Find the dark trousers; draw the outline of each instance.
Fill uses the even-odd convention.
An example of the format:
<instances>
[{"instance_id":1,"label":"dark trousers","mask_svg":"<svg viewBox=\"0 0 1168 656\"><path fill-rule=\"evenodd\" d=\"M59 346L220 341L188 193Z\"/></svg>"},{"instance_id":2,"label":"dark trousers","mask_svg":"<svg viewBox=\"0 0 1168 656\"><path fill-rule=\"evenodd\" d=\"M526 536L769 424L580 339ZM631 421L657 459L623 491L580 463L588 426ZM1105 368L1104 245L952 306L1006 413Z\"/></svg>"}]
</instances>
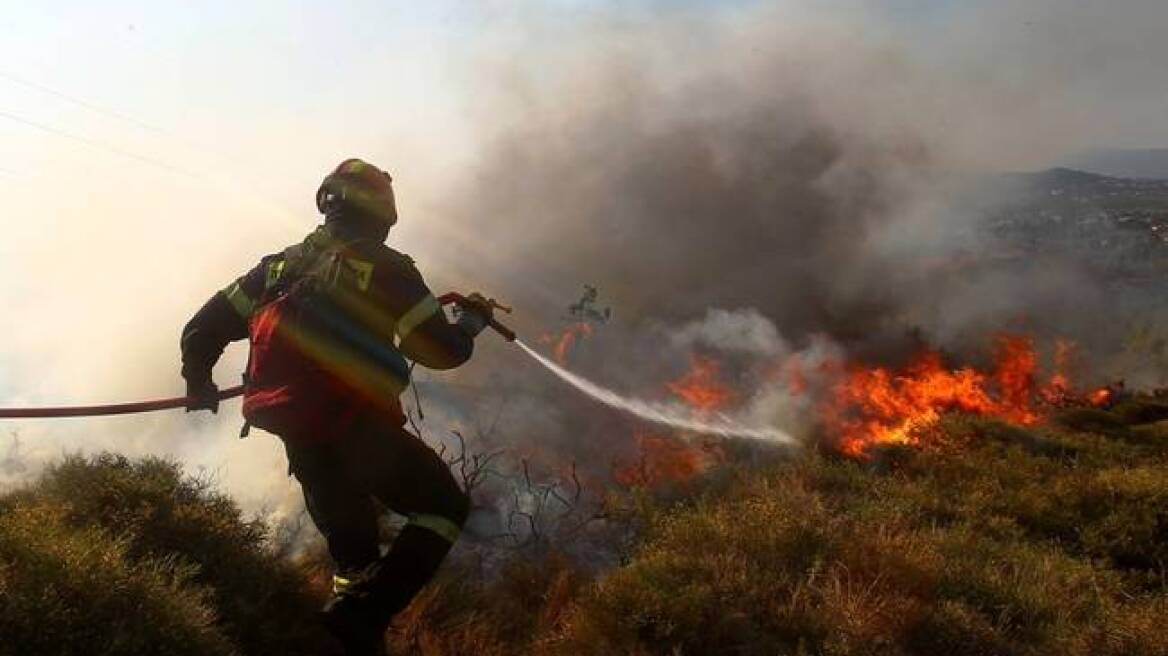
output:
<instances>
[{"instance_id":1,"label":"dark trousers","mask_svg":"<svg viewBox=\"0 0 1168 656\"><path fill-rule=\"evenodd\" d=\"M469 510L469 500L439 455L397 423L381 415L371 414L359 418L343 435L309 446L286 445L291 471L302 485L308 512L325 539L338 570L345 573L364 572L351 593L364 598L382 614L391 615L402 609L432 576L450 548L453 535L442 527L461 528ZM385 557L380 557L378 538L378 510L373 500L410 519Z\"/></svg>"}]
</instances>

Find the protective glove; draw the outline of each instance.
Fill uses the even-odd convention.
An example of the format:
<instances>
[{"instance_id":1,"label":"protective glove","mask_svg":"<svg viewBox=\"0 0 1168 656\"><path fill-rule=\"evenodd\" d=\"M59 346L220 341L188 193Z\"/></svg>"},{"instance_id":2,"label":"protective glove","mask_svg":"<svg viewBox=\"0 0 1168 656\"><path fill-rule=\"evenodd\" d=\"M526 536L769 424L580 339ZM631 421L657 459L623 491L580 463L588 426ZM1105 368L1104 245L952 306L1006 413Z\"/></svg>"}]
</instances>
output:
<instances>
[{"instance_id":1,"label":"protective glove","mask_svg":"<svg viewBox=\"0 0 1168 656\"><path fill-rule=\"evenodd\" d=\"M464 302L457 305L455 309L457 324L468 334L473 337L482 332L493 318L493 308L491 304L484 296L476 292L467 296Z\"/></svg>"},{"instance_id":2,"label":"protective glove","mask_svg":"<svg viewBox=\"0 0 1168 656\"><path fill-rule=\"evenodd\" d=\"M209 379L203 380L187 380L186 405L186 411L209 410L216 415L219 406L218 387Z\"/></svg>"}]
</instances>

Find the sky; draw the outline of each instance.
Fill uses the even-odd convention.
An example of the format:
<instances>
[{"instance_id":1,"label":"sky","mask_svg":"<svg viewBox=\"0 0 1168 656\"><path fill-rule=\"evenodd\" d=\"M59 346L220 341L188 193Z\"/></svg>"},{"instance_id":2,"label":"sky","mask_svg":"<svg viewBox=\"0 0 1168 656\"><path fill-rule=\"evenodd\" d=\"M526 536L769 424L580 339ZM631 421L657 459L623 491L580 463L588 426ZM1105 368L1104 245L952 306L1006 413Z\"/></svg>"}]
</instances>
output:
<instances>
[{"instance_id":1,"label":"sky","mask_svg":"<svg viewBox=\"0 0 1168 656\"><path fill-rule=\"evenodd\" d=\"M1057 1L959 3L952 0L606 1L356 2L0 2L0 308L0 406L96 403L179 395L178 338L182 325L206 298L267 254L299 239L317 220L312 197L322 175L347 156L362 156L392 171L403 218L393 245L417 257L435 288L464 287L475 277L511 274L486 252L507 235L481 235L464 195L480 175L486 153L500 134L522 128L528 120L592 103L607 89L574 84L588 75L581 63L636 53L656 85L680 90L722 65L726 51L742 75L752 67L751 50L768 51L776 39L803 46L774 47L810 103L830 104L836 122L892 135L911 125L926 141L945 142L948 166L1034 168L1074 150L1099 145L1162 144L1165 107L1160 3L1143 0L1103 3ZM22 453L38 463L64 452L106 448L171 456L216 472L249 508L282 503L297 493L282 475L282 452L270 437L236 441L237 410L229 402L218 417L163 414L144 418L0 424L0 441L17 432ZM216 371L221 385L234 383L244 352L236 345ZM873 78L871 66L887 57L888 77ZM834 57L855 45L866 55Z\"/></svg>"},{"instance_id":2,"label":"sky","mask_svg":"<svg viewBox=\"0 0 1168 656\"><path fill-rule=\"evenodd\" d=\"M439 3L352 3L341 9L316 3L262 3L49 2L8 4L0 13L0 145L0 227L0 305L8 309L0 331L0 405L95 403L181 394L177 341L182 325L204 300L265 254L297 239L318 220L312 198L321 177L340 160L355 154L394 168L405 216L422 213L411 190L419 176L436 176L459 161L459 99L445 64L465 34L456 6ZM5 442L16 432L21 454L36 464L66 452L107 448L181 458L192 467L213 470L251 508L295 497L295 489L283 484L281 452L273 439L234 440L240 422L235 405L227 404L218 418L176 413L99 421L29 422L0 426ZM233 384L244 353L236 345L216 374L223 385ZM253 487L256 477L272 485Z\"/></svg>"}]
</instances>

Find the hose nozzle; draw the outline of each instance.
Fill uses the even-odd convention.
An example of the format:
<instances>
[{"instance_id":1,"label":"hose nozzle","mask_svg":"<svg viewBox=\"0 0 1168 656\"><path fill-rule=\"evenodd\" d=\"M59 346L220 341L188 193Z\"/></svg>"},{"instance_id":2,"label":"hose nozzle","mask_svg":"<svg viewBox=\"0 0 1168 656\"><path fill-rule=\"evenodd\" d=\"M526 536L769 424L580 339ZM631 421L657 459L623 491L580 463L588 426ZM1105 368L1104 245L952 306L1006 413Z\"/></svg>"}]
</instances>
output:
<instances>
[{"instance_id":1,"label":"hose nozzle","mask_svg":"<svg viewBox=\"0 0 1168 656\"><path fill-rule=\"evenodd\" d=\"M466 306L471 304L469 300L463 295L457 292L449 292L442 295L437 299L443 306L452 304ZM487 324L509 342L513 342L518 338L515 332L492 317ZM513 308L504 305L493 298L489 298L486 302L491 308L508 314L512 313Z\"/></svg>"}]
</instances>

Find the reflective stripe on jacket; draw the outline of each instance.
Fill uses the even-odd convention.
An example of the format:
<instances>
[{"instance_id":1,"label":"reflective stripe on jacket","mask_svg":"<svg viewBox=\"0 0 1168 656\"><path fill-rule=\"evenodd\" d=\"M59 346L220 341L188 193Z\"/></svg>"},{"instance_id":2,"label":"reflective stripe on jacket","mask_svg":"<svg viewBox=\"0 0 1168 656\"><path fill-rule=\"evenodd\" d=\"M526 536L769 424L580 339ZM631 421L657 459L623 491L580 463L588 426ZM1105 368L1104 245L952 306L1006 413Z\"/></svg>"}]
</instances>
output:
<instances>
[{"instance_id":1,"label":"reflective stripe on jacket","mask_svg":"<svg viewBox=\"0 0 1168 656\"><path fill-rule=\"evenodd\" d=\"M470 358L474 340L456 325L450 323L410 258L378 242L350 238L340 226L327 224L319 227L304 240L301 247L334 254L328 261L313 261L314 275L325 279L352 283L335 285L338 293L328 296L339 310L338 315L364 339L395 349L407 358L429 368L446 369L458 366ZM247 337L249 322L266 293L287 277L289 250L264 257L257 266L230 284L206 303L184 328L182 339L183 376L190 380L209 380L211 369L228 342Z\"/></svg>"}]
</instances>

